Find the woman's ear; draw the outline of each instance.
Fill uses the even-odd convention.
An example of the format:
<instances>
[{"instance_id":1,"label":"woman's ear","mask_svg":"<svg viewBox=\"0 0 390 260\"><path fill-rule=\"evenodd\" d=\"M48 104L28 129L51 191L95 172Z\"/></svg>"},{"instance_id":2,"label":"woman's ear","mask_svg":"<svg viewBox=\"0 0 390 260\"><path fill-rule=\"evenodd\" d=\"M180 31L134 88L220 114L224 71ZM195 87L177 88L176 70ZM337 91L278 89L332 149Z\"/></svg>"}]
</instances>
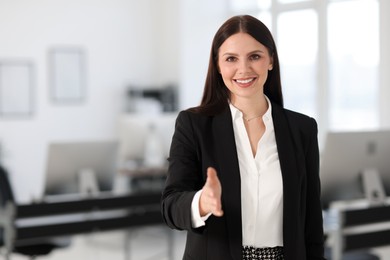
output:
<instances>
[{"instance_id":1,"label":"woman's ear","mask_svg":"<svg viewBox=\"0 0 390 260\"><path fill-rule=\"evenodd\" d=\"M273 54L270 58L270 63L268 69L270 71L272 71L273 67Z\"/></svg>"}]
</instances>

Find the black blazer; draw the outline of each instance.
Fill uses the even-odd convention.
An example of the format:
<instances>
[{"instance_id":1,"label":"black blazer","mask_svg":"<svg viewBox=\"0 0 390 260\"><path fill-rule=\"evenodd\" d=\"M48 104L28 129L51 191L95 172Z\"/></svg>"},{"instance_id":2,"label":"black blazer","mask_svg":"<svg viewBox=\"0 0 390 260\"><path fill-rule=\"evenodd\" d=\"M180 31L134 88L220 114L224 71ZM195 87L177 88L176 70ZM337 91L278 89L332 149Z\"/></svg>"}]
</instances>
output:
<instances>
[{"instance_id":1,"label":"black blazer","mask_svg":"<svg viewBox=\"0 0 390 260\"><path fill-rule=\"evenodd\" d=\"M240 177L239 168L230 109L227 106L223 113L213 116L208 116L186 111L180 112L177 119L169 156L169 170L165 188L162 195L162 212L164 220L168 226L175 229L188 231L186 245L183 260L242 260L242 233ZM315 120L301 114L287 110L273 103L271 107L277 146L282 173L284 198L283 207L283 235L285 260L323 259L323 232L322 213L320 200L319 157L317 138L317 125ZM206 171L209 166L215 167L222 186L222 206L225 214L221 217L210 216L205 226L198 228L192 228L191 221L191 204L194 194L203 187L206 179Z\"/></svg>"}]
</instances>

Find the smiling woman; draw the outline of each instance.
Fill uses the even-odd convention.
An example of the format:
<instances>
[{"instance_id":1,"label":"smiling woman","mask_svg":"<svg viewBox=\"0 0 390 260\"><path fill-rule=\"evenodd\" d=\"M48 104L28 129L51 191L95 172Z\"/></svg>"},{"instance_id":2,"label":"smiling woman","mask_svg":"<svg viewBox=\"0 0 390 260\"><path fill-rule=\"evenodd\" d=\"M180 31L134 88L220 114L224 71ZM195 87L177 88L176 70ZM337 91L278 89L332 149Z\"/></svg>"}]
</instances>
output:
<instances>
[{"instance_id":1,"label":"smiling woman","mask_svg":"<svg viewBox=\"0 0 390 260\"><path fill-rule=\"evenodd\" d=\"M179 112L169 154L169 170L162 198L162 214L167 225L174 229L187 230L187 244L183 259L211 259L216 260L251 259L284 259L288 260L323 259L323 234L319 174L319 155L317 137L317 125L314 119L283 108L278 56L275 43L269 30L260 20L248 15L232 17L223 24L214 36L202 101L199 106Z\"/></svg>"},{"instance_id":2,"label":"smiling woman","mask_svg":"<svg viewBox=\"0 0 390 260\"><path fill-rule=\"evenodd\" d=\"M263 100L263 107L266 107L265 99L263 98L263 87L268 76L268 71L272 69L272 53L269 53L266 47L257 41L251 36L245 33L238 33L228 38L221 46L219 52L218 64L224 83L231 93L230 100L234 106L238 106L242 102L248 102L244 99L253 99L255 105L259 100ZM246 117L253 117L253 113L252 115L243 115Z\"/></svg>"}]
</instances>

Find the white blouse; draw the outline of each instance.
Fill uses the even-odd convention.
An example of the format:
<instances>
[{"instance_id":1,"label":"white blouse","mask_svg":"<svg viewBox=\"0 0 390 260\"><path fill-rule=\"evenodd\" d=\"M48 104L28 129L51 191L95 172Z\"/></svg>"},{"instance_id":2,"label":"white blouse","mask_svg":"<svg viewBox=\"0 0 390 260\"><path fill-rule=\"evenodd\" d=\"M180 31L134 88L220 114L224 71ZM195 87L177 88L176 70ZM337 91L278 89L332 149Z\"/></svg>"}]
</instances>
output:
<instances>
[{"instance_id":1,"label":"white blouse","mask_svg":"<svg viewBox=\"0 0 390 260\"><path fill-rule=\"evenodd\" d=\"M280 165L273 124L271 103L267 97L268 109L262 118L265 125L265 131L258 144L255 158L253 156L248 135L245 126L242 112L230 104L231 111L241 179L242 228L243 242L243 246L266 247L283 246L283 186ZM201 190L195 194L192 204L192 223L193 227L198 227L202 226L210 215L201 217L199 213L199 201Z\"/></svg>"}]
</instances>

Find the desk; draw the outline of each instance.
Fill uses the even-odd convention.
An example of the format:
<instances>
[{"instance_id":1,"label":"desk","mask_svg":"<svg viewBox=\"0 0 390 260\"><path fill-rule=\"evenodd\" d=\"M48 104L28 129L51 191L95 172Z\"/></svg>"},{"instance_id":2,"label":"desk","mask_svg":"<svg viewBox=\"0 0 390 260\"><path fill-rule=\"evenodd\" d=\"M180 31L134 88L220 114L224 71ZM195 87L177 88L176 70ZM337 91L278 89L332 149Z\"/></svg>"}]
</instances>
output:
<instances>
[{"instance_id":1,"label":"desk","mask_svg":"<svg viewBox=\"0 0 390 260\"><path fill-rule=\"evenodd\" d=\"M5 245L8 256L16 245L22 245L39 239L87 233L98 231L104 231L155 224L162 224L163 222L160 211L160 204L161 192L153 192L151 193L142 193L121 195L117 195L110 193L102 193L95 197L65 196L59 196L43 202L25 205L15 205L11 203L6 206L2 211L0 217L0 223L4 227L5 235ZM170 255L173 250L169 249ZM173 246L170 242L169 247Z\"/></svg>"},{"instance_id":2,"label":"desk","mask_svg":"<svg viewBox=\"0 0 390 260\"><path fill-rule=\"evenodd\" d=\"M390 244L390 198L387 198L384 204L371 206L369 205L368 200L361 200L341 201L333 202L324 217L325 231L328 235L330 240L330 245L332 252L332 260L338 260L342 258L343 252L361 249L367 249Z\"/></svg>"},{"instance_id":3,"label":"desk","mask_svg":"<svg viewBox=\"0 0 390 260\"><path fill-rule=\"evenodd\" d=\"M160 167L151 167L141 166L134 169L119 169L119 174L124 177L129 177L129 184L130 190L135 192L140 191L147 190L162 191L164 187L168 169L167 165Z\"/></svg>"}]
</instances>

